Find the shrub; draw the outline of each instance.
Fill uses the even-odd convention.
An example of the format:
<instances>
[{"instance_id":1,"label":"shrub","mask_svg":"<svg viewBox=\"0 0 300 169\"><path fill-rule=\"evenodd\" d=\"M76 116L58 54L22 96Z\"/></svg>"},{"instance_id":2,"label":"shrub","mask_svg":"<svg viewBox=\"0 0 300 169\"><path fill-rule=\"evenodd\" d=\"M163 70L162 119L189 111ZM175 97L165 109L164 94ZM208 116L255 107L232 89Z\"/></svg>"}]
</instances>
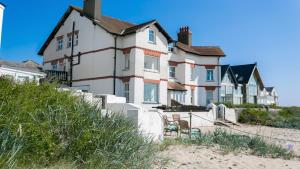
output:
<instances>
[{"instance_id":1,"label":"shrub","mask_svg":"<svg viewBox=\"0 0 300 169\"><path fill-rule=\"evenodd\" d=\"M254 109L246 109L242 111L239 117L239 122L242 123L250 124L255 125L261 125L273 127L284 128L289 128L300 129L300 114L297 110L296 108L284 108L277 113L272 113L265 111Z\"/></svg>"},{"instance_id":2,"label":"shrub","mask_svg":"<svg viewBox=\"0 0 300 169\"><path fill-rule=\"evenodd\" d=\"M73 164L87 168L148 168L152 162L154 151L153 145L150 139L146 139L139 134L137 126L128 119L119 114L103 115L96 105L91 105L85 102L82 98L74 97L68 92L58 92L54 85L46 84L38 85L27 82L23 84L18 84L0 77L0 168L10 168L32 166L41 166L37 168L49 167L59 161L66 161Z\"/></svg>"},{"instance_id":3,"label":"shrub","mask_svg":"<svg viewBox=\"0 0 300 169\"><path fill-rule=\"evenodd\" d=\"M257 156L269 157L276 158L280 158L289 159L295 156L294 155L293 153L285 149L280 146L273 144L269 144L265 142L262 138L258 137L251 137L244 135L235 134L229 133L226 130L222 129L216 129L213 133L209 134L203 135L197 139L193 140L183 138L179 138L172 141L168 140L166 145L179 144L189 145L191 144L211 146L214 145L219 145L220 149L226 152L241 151L245 151L250 150L250 153Z\"/></svg>"}]
</instances>

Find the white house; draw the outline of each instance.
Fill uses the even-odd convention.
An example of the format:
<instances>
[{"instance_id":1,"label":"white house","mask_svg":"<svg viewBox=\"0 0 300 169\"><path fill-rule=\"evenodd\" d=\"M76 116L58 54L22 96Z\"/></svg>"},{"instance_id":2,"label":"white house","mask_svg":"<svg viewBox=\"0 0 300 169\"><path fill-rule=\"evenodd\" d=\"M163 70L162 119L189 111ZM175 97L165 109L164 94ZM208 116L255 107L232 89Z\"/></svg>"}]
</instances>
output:
<instances>
[{"instance_id":1,"label":"white house","mask_svg":"<svg viewBox=\"0 0 300 169\"><path fill-rule=\"evenodd\" d=\"M155 20L149 21L138 25L101 15L101 0L85 0L83 9L76 7L70 6L52 32L39 52L39 55L43 56L44 62L44 70L48 70L61 72L63 71L68 72L72 87L97 94L110 94L126 97L128 102L147 107L170 104L171 100L176 100L184 104L189 104L206 106L209 102L217 102L220 94L220 78L221 74L220 65L220 58L225 56L222 50L218 47L191 46L191 33L187 27L181 28L178 37L178 42L173 43L172 39L159 23ZM173 48L170 48L169 44L173 44Z\"/></svg>"},{"instance_id":2,"label":"white house","mask_svg":"<svg viewBox=\"0 0 300 169\"><path fill-rule=\"evenodd\" d=\"M176 100L176 101L186 105L196 105L205 106L210 103L219 101L221 76L220 59L225 56L225 55L221 48L216 46L196 46L192 45L192 34L189 27L181 27L178 36L178 41L173 44L172 52L170 52L168 60L169 64L168 94L168 104L170 104L171 100Z\"/></svg>"},{"instance_id":3,"label":"white house","mask_svg":"<svg viewBox=\"0 0 300 169\"><path fill-rule=\"evenodd\" d=\"M0 2L0 48L1 46L2 32L3 17L5 6L4 4Z\"/></svg>"},{"instance_id":4,"label":"white house","mask_svg":"<svg viewBox=\"0 0 300 169\"><path fill-rule=\"evenodd\" d=\"M243 97L242 88L242 84L239 84L233 71L230 66L231 65L222 65L221 70L221 98L220 102L225 103L230 103L235 105L239 105L243 103Z\"/></svg>"},{"instance_id":5,"label":"white house","mask_svg":"<svg viewBox=\"0 0 300 169\"><path fill-rule=\"evenodd\" d=\"M0 76L6 76L11 78L19 82L30 81L34 81L38 82L41 80L39 79L45 78L46 75L42 72L41 71L38 67L34 66L32 61L27 61L22 63L10 62L4 61L0 61Z\"/></svg>"},{"instance_id":6,"label":"white house","mask_svg":"<svg viewBox=\"0 0 300 169\"><path fill-rule=\"evenodd\" d=\"M276 87L266 87L265 90L267 91L266 104L269 105L277 105L279 104L278 101L279 96L275 88Z\"/></svg>"}]
</instances>

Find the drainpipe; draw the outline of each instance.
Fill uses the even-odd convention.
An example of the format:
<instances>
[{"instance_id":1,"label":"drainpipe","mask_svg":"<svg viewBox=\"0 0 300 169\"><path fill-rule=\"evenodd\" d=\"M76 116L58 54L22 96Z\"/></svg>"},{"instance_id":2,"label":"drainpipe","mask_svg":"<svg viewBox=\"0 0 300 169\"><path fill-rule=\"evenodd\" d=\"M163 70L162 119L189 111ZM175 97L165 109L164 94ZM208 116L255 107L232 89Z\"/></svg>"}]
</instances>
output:
<instances>
[{"instance_id":1,"label":"drainpipe","mask_svg":"<svg viewBox=\"0 0 300 169\"><path fill-rule=\"evenodd\" d=\"M73 62L74 48L74 41L75 27L75 22L73 22L72 33L72 42L71 49L70 64L70 87L72 87L73 72Z\"/></svg>"},{"instance_id":2,"label":"drainpipe","mask_svg":"<svg viewBox=\"0 0 300 169\"><path fill-rule=\"evenodd\" d=\"M116 95L116 66L117 62L116 64L117 56L117 34L114 38L114 65L113 80L113 94Z\"/></svg>"}]
</instances>

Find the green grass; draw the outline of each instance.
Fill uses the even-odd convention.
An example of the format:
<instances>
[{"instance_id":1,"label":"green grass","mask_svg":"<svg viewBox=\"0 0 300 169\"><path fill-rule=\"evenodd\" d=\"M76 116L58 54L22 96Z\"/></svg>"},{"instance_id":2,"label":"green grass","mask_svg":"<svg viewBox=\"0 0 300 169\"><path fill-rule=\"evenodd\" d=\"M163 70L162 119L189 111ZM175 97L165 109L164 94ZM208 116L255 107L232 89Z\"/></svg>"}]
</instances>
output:
<instances>
[{"instance_id":1,"label":"green grass","mask_svg":"<svg viewBox=\"0 0 300 169\"><path fill-rule=\"evenodd\" d=\"M107 116L101 114L101 110L95 105L91 105L87 103L81 98L72 96L69 92L58 92L55 86L48 84L37 85L33 83L17 84L0 76L0 168L56 168L60 163L66 164L66 168L116 168L120 169L125 168L149 168L154 160L155 148L151 140L141 136L136 125L126 118L118 114L114 114Z\"/></svg>"},{"instance_id":2,"label":"green grass","mask_svg":"<svg viewBox=\"0 0 300 169\"><path fill-rule=\"evenodd\" d=\"M281 108L281 110L277 113L273 113L261 110L253 109L246 109L242 111L239 117L239 122L242 123L250 124L255 125L261 125L280 128L285 128L300 129L300 108L296 107L290 107L288 108Z\"/></svg>"},{"instance_id":3,"label":"green grass","mask_svg":"<svg viewBox=\"0 0 300 169\"><path fill-rule=\"evenodd\" d=\"M166 139L160 147L162 152L164 150L171 145L196 145L213 146L218 145L222 151L226 153L230 152L249 151L253 155L265 157L277 158L290 159L294 157L293 153L277 145L273 144L269 144L265 142L262 138L258 137L251 137L244 135L235 134L229 133L225 130L221 129L216 129L213 133L204 135L196 139L191 140L184 138L170 139Z\"/></svg>"}]
</instances>

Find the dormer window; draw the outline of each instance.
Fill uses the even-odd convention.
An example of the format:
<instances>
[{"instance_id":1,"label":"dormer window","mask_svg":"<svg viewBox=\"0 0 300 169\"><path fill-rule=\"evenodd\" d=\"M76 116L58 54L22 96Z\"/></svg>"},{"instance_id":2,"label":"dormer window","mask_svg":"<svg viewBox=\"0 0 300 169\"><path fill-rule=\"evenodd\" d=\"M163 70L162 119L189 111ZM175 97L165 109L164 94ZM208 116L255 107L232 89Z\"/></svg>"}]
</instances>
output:
<instances>
[{"instance_id":1,"label":"dormer window","mask_svg":"<svg viewBox=\"0 0 300 169\"><path fill-rule=\"evenodd\" d=\"M57 37L57 51L64 49L63 48L63 36L59 36L61 37Z\"/></svg>"},{"instance_id":2,"label":"dormer window","mask_svg":"<svg viewBox=\"0 0 300 169\"><path fill-rule=\"evenodd\" d=\"M155 44L156 42L156 37L155 39L156 35L156 34L154 30L150 29L149 28L148 37L148 42L151 43Z\"/></svg>"}]
</instances>

